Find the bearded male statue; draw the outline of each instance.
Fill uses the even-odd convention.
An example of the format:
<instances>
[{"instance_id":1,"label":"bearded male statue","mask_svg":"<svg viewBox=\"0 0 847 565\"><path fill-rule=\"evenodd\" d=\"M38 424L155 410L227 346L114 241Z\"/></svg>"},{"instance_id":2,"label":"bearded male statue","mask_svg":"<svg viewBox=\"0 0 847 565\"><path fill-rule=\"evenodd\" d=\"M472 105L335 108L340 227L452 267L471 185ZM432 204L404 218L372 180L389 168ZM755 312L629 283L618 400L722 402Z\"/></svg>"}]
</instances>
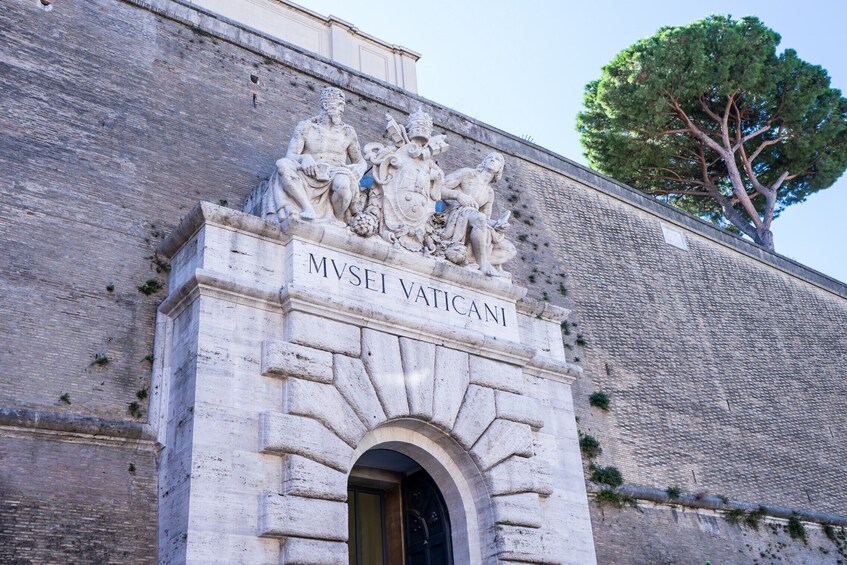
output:
<instances>
[{"instance_id":1,"label":"bearded male statue","mask_svg":"<svg viewBox=\"0 0 847 565\"><path fill-rule=\"evenodd\" d=\"M358 184L367 167L361 152L357 136L352 126L345 124L342 119L346 103L344 93L337 88L327 87L320 93L321 110L319 114L298 124L290 141L286 155L276 162L276 169L269 180L262 201L262 215L267 219L279 222L290 216L296 216L308 220L336 221L345 224L350 214L350 205L358 190Z\"/></svg>"}]
</instances>

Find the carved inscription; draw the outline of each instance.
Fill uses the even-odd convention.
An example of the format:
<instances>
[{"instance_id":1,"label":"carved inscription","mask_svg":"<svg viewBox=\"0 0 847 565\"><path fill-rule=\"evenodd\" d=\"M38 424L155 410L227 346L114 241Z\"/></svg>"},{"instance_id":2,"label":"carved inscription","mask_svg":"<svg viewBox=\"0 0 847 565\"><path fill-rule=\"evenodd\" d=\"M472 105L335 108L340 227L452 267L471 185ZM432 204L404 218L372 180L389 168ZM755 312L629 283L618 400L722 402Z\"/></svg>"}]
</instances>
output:
<instances>
[{"instance_id":1,"label":"carved inscription","mask_svg":"<svg viewBox=\"0 0 847 565\"><path fill-rule=\"evenodd\" d=\"M423 282L409 277L370 268L352 261L330 257L310 251L308 255L308 273L326 279L334 279L341 283L364 290L400 298L416 305L455 316L465 317L487 324L508 327L507 314L504 306L443 288L433 286L428 282Z\"/></svg>"}]
</instances>

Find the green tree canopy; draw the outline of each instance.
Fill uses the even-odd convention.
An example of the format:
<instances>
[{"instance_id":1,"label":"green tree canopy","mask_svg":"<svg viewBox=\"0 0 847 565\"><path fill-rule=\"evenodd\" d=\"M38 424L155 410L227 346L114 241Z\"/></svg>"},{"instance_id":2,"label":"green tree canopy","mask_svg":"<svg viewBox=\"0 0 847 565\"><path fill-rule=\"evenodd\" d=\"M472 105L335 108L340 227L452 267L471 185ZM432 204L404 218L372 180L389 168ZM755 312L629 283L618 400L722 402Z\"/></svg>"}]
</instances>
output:
<instances>
[{"instance_id":1,"label":"green tree canopy","mask_svg":"<svg viewBox=\"0 0 847 565\"><path fill-rule=\"evenodd\" d=\"M801 60L793 49L777 54L780 36L752 16L736 21L728 16L711 16L686 26L665 28L627 48L603 69L602 77L586 86L585 109L578 117L578 129L591 166L638 189L654 195L721 226L743 233L773 251L772 221L785 206L804 201L811 193L830 187L847 168L847 101L832 87L826 70Z\"/></svg>"}]
</instances>

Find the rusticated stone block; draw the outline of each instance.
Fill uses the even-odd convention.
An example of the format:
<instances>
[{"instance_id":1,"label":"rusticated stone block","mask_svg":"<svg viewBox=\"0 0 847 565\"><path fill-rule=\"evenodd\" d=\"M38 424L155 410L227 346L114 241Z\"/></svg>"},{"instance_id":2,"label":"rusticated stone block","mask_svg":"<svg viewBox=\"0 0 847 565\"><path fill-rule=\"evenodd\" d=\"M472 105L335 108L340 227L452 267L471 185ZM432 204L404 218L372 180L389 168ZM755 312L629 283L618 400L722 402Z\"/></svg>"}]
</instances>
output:
<instances>
[{"instance_id":1,"label":"rusticated stone block","mask_svg":"<svg viewBox=\"0 0 847 565\"><path fill-rule=\"evenodd\" d=\"M263 343L262 358L262 374L268 376L290 376L325 383L332 383L333 378L332 365L332 353L288 342L267 341Z\"/></svg>"},{"instance_id":2,"label":"rusticated stone block","mask_svg":"<svg viewBox=\"0 0 847 565\"><path fill-rule=\"evenodd\" d=\"M471 385L468 388L453 429L452 434L463 447L470 449L476 442L495 417L496 413L493 389Z\"/></svg>"},{"instance_id":3,"label":"rusticated stone block","mask_svg":"<svg viewBox=\"0 0 847 565\"><path fill-rule=\"evenodd\" d=\"M532 431L528 425L505 420L495 419L472 448L471 452L481 469L486 470L513 455L517 455L525 457L532 457L534 453Z\"/></svg>"},{"instance_id":4,"label":"rusticated stone block","mask_svg":"<svg viewBox=\"0 0 847 565\"><path fill-rule=\"evenodd\" d=\"M301 312L291 312L285 316L284 325L284 336L287 341L325 351L358 357L361 352L361 339L359 327Z\"/></svg>"},{"instance_id":5,"label":"rusticated stone block","mask_svg":"<svg viewBox=\"0 0 847 565\"><path fill-rule=\"evenodd\" d=\"M432 423L448 430L452 429L454 425L469 383L468 353L463 352L438 346L435 353L435 370L433 386L433 396Z\"/></svg>"},{"instance_id":6,"label":"rusticated stone block","mask_svg":"<svg viewBox=\"0 0 847 565\"><path fill-rule=\"evenodd\" d=\"M495 395L497 418L527 424L536 430L542 428L544 424L543 417L544 411L539 399L524 395L520 395L509 392L498 390Z\"/></svg>"},{"instance_id":7,"label":"rusticated stone block","mask_svg":"<svg viewBox=\"0 0 847 565\"><path fill-rule=\"evenodd\" d=\"M302 456L294 455L287 455L283 457L282 470L282 494L339 501L344 502L347 498L347 474Z\"/></svg>"},{"instance_id":8,"label":"rusticated stone block","mask_svg":"<svg viewBox=\"0 0 847 565\"><path fill-rule=\"evenodd\" d=\"M553 484L549 466L542 460L537 457L528 458L517 456L513 456L489 469L485 475L492 495L515 494L525 492L536 492L543 496L549 496L553 491Z\"/></svg>"},{"instance_id":9,"label":"rusticated stone block","mask_svg":"<svg viewBox=\"0 0 847 565\"><path fill-rule=\"evenodd\" d=\"M428 420L432 419L433 407L433 393L435 368L436 346L430 343L401 337L399 341L410 416Z\"/></svg>"},{"instance_id":10,"label":"rusticated stone block","mask_svg":"<svg viewBox=\"0 0 847 565\"><path fill-rule=\"evenodd\" d=\"M492 497L491 502L495 523L536 528L542 527L542 519L539 502L539 494L532 492Z\"/></svg>"},{"instance_id":11,"label":"rusticated stone block","mask_svg":"<svg viewBox=\"0 0 847 565\"><path fill-rule=\"evenodd\" d=\"M347 512L347 503L274 494L265 494L260 499L259 524L259 535L266 537L284 537L289 536L343 542L347 540L348 535Z\"/></svg>"},{"instance_id":12,"label":"rusticated stone block","mask_svg":"<svg viewBox=\"0 0 847 565\"><path fill-rule=\"evenodd\" d=\"M293 537L286 537L281 544L281 552L280 565L348 565L348 547L346 543Z\"/></svg>"},{"instance_id":13,"label":"rusticated stone block","mask_svg":"<svg viewBox=\"0 0 847 565\"><path fill-rule=\"evenodd\" d=\"M547 555L545 549L545 532L539 529L500 524L495 527L495 541L500 559L529 563L551 565L561 563L560 559Z\"/></svg>"},{"instance_id":14,"label":"rusticated stone block","mask_svg":"<svg viewBox=\"0 0 847 565\"><path fill-rule=\"evenodd\" d=\"M525 388L523 373L521 367L484 357L471 355L469 359L470 377L471 383L520 394Z\"/></svg>"}]
</instances>

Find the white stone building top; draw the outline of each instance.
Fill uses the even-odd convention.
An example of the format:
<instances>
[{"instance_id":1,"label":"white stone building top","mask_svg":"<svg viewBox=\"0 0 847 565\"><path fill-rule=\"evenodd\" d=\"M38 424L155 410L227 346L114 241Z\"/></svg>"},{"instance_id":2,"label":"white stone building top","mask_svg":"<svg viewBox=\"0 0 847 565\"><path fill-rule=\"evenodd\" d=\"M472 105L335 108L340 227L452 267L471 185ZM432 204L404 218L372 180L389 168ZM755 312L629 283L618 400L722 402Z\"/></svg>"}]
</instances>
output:
<instances>
[{"instance_id":1,"label":"white stone building top","mask_svg":"<svg viewBox=\"0 0 847 565\"><path fill-rule=\"evenodd\" d=\"M421 55L404 47L388 43L361 31L351 24L334 16L324 16L286 0L191 0L189 4L217 14L263 33L308 50L378 79L417 94L416 63Z\"/></svg>"}]
</instances>

